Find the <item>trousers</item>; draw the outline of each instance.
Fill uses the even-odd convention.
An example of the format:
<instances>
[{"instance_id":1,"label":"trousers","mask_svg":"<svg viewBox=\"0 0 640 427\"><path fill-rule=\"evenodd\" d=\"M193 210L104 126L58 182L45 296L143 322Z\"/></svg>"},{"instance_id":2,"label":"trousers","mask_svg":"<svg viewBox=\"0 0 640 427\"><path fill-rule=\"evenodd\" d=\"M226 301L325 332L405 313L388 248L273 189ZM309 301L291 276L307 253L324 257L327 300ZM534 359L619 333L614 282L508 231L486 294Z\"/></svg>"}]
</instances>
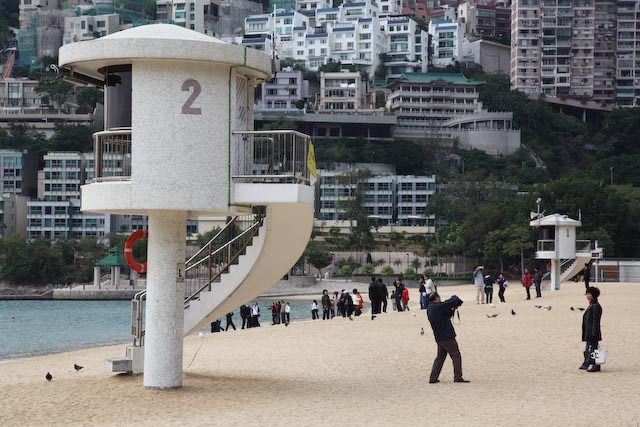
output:
<instances>
[{"instance_id":1,"label":"trousers","mask_svg":"<svg viewBox=\"0 0 640 427\"><path fill-rule=\"evenodd\" d=\"M430 381L435 382L439 376L446 358L447 354L451 357L453 363L454 375L454 380L462 379L462 367L461 354L457 342L455 338L451 338L451 339L443 341L437 343L438 347L438 352L433 364L430 376Z\"/></svg>"}]
</instances>

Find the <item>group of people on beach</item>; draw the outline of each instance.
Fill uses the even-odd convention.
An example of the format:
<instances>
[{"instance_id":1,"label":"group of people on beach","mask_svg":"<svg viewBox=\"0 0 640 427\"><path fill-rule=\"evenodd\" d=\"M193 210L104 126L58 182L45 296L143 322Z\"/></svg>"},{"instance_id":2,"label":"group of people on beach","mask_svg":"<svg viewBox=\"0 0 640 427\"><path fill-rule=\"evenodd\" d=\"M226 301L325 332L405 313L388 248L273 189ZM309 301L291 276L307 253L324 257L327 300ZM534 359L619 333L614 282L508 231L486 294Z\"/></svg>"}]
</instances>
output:
<instances>
[{"instance_id":1,"label":"group of people on beach","mask_svg":"<svg viewBox=\"0 0 640 427\"><path fill-rule=\"evenodd\" d=\"M504 274L501 272L495 277L485 271L483 265L476 265L472 274L473 280L476 291L476 304L493 304L493 296L494 284L497 284L499 288L498 292L498 296L501 303L506 303L505 294L508 284L508 282ZM536 292L536 298L542 297L541 290L541 285L543 276L538 267L535 267L533 277L527 268L525 268L521 285L525 288L527 300L531 300L530 287L534 284Z\"/></svg>"},{"instance_id":2,"label":"group of people on beach","mask_svg":"<svg viewBox=\"0 0 640 427\"><path fill-rule=\"evenodd\" d=\"M272 319L272 325L283 324L288 325L291 320L291 305L283 300L272 303L269 307L271 311Z\"/></svg>"},{"instance_id":3,"label":"group of people on beach","mask_svg":"<svg viewBox=\"0 0 640 427\"><path fill-rule=\"evenodd\" d=\"M322 320L330 320L337 316L342 317L346 317L352 320L352 316L359 316L363 313L364 299L358 290L354 288L351 295L347 289L342 289L341 292L335 291L330 295L328 290L324 289L322 293L321 304L323 313ZM312 306L312 319L313 317L313 306L318 303L314 300Z\"/></svg>"}]
</instances>

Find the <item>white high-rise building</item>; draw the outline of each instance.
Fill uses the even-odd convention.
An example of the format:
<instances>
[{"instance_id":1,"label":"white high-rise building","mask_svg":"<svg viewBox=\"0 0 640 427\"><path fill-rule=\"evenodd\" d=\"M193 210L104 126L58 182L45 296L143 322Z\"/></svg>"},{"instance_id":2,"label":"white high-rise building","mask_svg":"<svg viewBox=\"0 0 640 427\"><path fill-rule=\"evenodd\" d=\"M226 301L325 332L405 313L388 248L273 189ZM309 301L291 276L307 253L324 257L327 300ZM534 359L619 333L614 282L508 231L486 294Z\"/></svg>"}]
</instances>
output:
<instances>
[{"instance_id":1,"label":"white high-rise building","mask_svg":"<svg viewBox=\"0 0 640 427\"><path fill-rule=\"evenodd\" d=\"M84 15L72 17L65 17L64 22L63 44L67 44L80 41L91 40L111 34L120 30L120 18L118 14L109 14L107 15Z\"/></svg>"},{"instance_id":2,"label":"white high-rise building","mask_svg":"<svg viewBox=\"0 0 640 427\"><path fill-rule=\"evenodd\" d=\"M65 152L50 152L44 156L44 168L42 174L42 182L39 186L38 200L27 202L27 237L31 240L39 238L45 238L51 240L66 238L78 239L86 237L90 237L102 240L111 230L110 222L111 216L107 214L80 212L80 186L86 182L88 160L93 158L93 153Z\"/></svg>"},{"instance_id":3,"label":"white high-rise building","mask_svg":"<svg viewBox=\"0 0 640 427\"><path fill-rule=\"evenodd\" d=\"M599 106L611 108L613 104L620 106L640 106L640 63L637 59L640 54L640 2L629 0L517 0L512 3L511 72L511 87L533 96L542 95L557 102L581 102L576 105L591 103L590 107Z\"/></svg>"},{"instance_id":4,"label":"white high-rise building","mask_svg":"<svg viewBox=\"0 0 640 427\"><path fill-rule=\"evenodd\" d=\"M387 43L385 52L387 53L387 61L385 62L386 74L386 79L393 79L400 78L403 73L418 72L426 72L428 63L428 34L420 29L415 21L407 17L395 17L381 20L381 26L384 31Z\"/></svg>"},{"instance_id":5,"label":"white high-rise building","mask_svg":"<svg viewBox=\"0 0 640 427\"><path fill-rule=\"evenodd\" d=\"M465 28L464 24L460 23L455 16L455 9L451 8L445 8L445 15L440 19L432 19L429 23L429 28L428 32L431 37L432 56L431 61L434 66L442 68L454 64L462 59L462 49L465 32Z\"/></svg>"}]
</instances>

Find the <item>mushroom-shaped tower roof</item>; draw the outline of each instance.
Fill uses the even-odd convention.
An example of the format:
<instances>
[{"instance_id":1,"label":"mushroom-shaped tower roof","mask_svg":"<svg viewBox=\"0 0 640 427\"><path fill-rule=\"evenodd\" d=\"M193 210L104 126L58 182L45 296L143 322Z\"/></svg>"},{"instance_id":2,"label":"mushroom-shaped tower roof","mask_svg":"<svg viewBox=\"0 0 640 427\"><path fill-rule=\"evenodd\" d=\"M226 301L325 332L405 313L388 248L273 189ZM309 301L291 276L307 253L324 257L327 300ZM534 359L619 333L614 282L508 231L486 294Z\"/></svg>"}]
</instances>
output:
<instances>
[{"instance_id":1,"label":"mushroom-shaped tower roof","mask_svg":"<svg viewBox=\"0 0 640 427\"><path fill-rule=\"evenodd\" d=\"M271 58L267 55L251 48L230 44L215 38L171 24L154 24L136 27L93 40L68 44L59 49L59 65L69 70L70 74L79 73L103 81L103 74L99 70L107 66L132 64L140 60L166 60L215 62L244 68L243 73L264 79L269 78L273 71Z\"/></svg>"},{"instance_id":2,"label":"mushroom-shaped tower roof","mask_svg":"<svg viewBox=\"0 0 640 427\"><path fill-rule=\"evenodd\" d=\"M581 222L570 218L566 215L556 214L552 214L539 219L537 219L530 221L530 226L556 226L561 225L578 227L581 226Z\"/></svg>"}]
</instances>

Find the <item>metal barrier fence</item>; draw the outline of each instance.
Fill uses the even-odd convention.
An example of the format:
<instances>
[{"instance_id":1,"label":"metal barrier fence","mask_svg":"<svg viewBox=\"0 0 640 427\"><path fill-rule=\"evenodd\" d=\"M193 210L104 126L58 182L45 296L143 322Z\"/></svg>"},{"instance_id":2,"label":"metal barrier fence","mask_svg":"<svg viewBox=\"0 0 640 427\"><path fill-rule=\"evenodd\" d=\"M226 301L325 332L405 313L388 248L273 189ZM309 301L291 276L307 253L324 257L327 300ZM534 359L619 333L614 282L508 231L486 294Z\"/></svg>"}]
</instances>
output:
<instances>
[{"instance_id":1,"label":"metal barrier fence","mask_svg":"<svg viewBox=\"0 0 640 427\"><path fill-rule=\"evenodd\" d=\"M131 175L131 128L119 128L100 132L94 133L94 168L96 181L129 179Z\"/></svg>"},{"instance_id":2,"label":"metal barrier fence","mask_svg":"<svg viewBox=\"0 0 640 427\"><path fill-rule=\"evenodd\" d=\"M309 153L311 146L311 138L307 135L292 130L276 130L272 131L239 131L233 132L234 143L231 148L232 166L231 175L235 182L287 182L310 183L310 160L315 165L315 157ZM95 181L128 180L131 176L132 133L130 128L117 128L94 133Z\"/></svg>"},{"instance_id":3,"label":"metal barrier fence","mask_svg":"<svg viewBox=\"0 0 640 427\"><path fill-rule=\"evenodd\" d=\"M272 131L233 131L234 141L232 149L232 177L235 182L297 182L309 184L310 180L309 157L311 138L307 135L292 130L276 130Z\"/></svg>"}]
</instances>

